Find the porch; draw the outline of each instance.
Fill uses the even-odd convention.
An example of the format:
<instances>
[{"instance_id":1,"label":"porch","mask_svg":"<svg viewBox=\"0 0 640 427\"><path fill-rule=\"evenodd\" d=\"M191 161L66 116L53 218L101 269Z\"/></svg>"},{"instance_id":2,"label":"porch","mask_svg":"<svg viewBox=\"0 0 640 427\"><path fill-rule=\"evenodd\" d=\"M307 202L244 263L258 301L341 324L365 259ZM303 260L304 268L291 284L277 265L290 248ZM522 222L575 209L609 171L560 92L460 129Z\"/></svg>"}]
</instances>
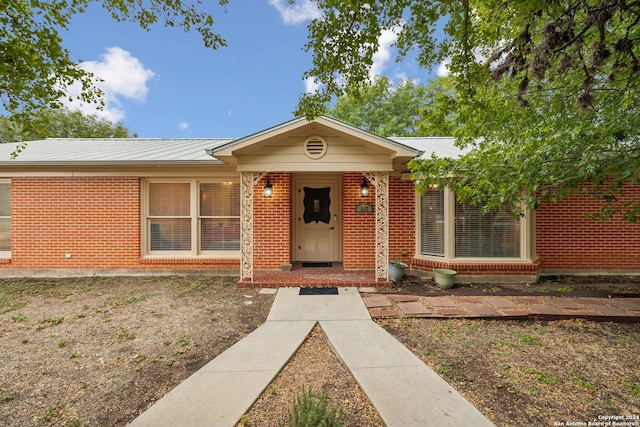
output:
<instances>
[{"instance_id":1,"label":"porch","mask_svg":"<svg viewBox=\"0 0 640 427\"><path fill-rule=\"evenodd\" d=\"M290 271L285 271L281 269L255 269L253 280L242 279L237 282L239 287L259 287L263 288L286 287L383 287L391 288L394 282L387 280L376 280L375 270L345 270L342 263L336 262L330 263L330 266L302 266L308 264L300 262L294 262Z\"/></svg>"}]
</instances>

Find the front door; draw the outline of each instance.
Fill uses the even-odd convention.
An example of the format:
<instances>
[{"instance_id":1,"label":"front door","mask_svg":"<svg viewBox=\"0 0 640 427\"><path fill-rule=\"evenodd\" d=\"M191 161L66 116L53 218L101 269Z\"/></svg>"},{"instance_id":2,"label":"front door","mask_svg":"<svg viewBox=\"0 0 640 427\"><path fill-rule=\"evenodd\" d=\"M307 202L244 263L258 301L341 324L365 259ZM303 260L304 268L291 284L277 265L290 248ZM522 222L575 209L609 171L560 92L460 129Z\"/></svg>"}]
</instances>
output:
<instances>
[{"instance_id":1,"label":"front door","mask_svg":"<svg viewBox=\"0 0 640 427\"><path fill-rule=\"evenodd\" d=\"M296 261L321 262L339 261L340 212L339 179L302 179L296 181L296 190L295 235L294 252Z\"/></svg>"}]
</instances>

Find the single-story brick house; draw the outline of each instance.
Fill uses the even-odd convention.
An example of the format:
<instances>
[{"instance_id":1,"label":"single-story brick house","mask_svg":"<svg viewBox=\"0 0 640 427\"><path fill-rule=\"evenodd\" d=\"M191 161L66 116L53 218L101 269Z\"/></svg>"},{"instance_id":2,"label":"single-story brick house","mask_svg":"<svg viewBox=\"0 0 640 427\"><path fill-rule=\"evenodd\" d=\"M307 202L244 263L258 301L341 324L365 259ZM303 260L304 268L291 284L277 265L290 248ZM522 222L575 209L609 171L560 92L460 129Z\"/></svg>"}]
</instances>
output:
<instances>
[{"instance_id":1,"label":"single-story brick house","mask_svg":"<svg viewBox=\"0 0 640 427\"><path fill-rule=\"evenodd\" d=\"M504 211L481 215L479 208L457 201L451 191L434 189L423 195L417 194L407 171L407 162L417 156L434 154L452 156L458 153L451 138L383 138L328 117L320 117L315 120L296 119L240 139L52 139L32 142L13 160L16 144L0 144L0 276L169 273L198 271L237 273L240 286L264 286L257 278L263 271L295 276L299 262L332 262L348 273L368 271L377 283L388 286L388 261L398 259L408 263L413 271L427 273L438 266L457 270L460 280L536 280L540 274L615 273L640 273L640 225L614 220L603 223L587 219L584 213L598 209L598 200L580 196L557 203L545 204L518 220ZM640 199L640 186L626 188L625 197Z\"/></svg>"}]
</instances>

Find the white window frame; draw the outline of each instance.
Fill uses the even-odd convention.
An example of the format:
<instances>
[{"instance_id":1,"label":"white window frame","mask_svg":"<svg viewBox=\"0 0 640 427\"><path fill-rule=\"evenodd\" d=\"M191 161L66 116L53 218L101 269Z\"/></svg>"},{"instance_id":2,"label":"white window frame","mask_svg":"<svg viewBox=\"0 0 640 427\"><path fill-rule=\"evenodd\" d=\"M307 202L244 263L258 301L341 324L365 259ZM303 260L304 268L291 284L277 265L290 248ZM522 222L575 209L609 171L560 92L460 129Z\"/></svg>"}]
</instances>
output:
<instances>
[{"instance_id":1,"label":"white window frame","mask_svg":"<svg viewBox=\"0 0 640 427\"><path fill-rule=\"evenodd\" d=\"M11 258L11 249L10 249L6 251L0 250L0 258ZM9 184L9 198L11 201L11 180L9 179L0 179L0 184ZM9 218L10 227L11 225L12 216L10 215L8 216L0 216L0 218L5 219Z\"/></svg>"},{"instance_id":2,"label":"white window frame","mask_svg":"<svg viewBox=\"0 0 640 427\"><path fill-rule=\"evenodd\" d=\"M496 264L513 263L531 262L533 258L533 247L532 232L534 225L534 211L531 209L527 209L524 216L520 218L520 257L482 257L464 258L455 256L455 206L456 200L455 193L447 188L442 191L444 191L444 256L423 255L421 252L421 241L422 237L421 228L421 194L416 193L415 203L416 231L416 237L415 258L438 261L455 262L496 263Z\"/></svg>"},{"instance_id":3,"label":"white window frame","mask_svg":"<svg viewBox=\"0 0 640 427\"><path fill-rule=\"evenodd\" d=\"M197 257L235 259L240 259L240 248L237 250L200 250L201 223L200 208L200 185L230 182L235 184L239 184L239 179L145 179L142 186L141 214L141 251L143 257L152 258L190 258ZM149 220L151 216L149 214L150 207L149 198L150 193L149 186L153 183L189 183L190 193L190 213L189 217L191 222L191 248L186 250L172 250L154 251L150 250L150 233ZM238 218L240 221L240 214Z\"/></svg>"}]
</instances>

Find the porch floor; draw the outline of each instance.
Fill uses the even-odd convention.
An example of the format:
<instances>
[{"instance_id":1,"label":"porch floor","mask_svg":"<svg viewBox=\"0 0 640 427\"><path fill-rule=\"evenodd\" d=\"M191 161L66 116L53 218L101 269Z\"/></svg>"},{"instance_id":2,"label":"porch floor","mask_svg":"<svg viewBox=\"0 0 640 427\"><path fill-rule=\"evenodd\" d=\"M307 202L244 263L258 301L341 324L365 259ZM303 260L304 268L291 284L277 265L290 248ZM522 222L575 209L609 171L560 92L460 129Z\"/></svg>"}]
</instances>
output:
<instances>
[{"instance_id":1,"label":"porch floor","mask_svg":"<svg viewBox=\"0 0 640 427\"><path fill-rule=\"evenodd\" d=\"M292 265L291 271L286 271L279 269L258 269L254 270L254 281L240 280L237 282L239 287L259 287L264 288L287 287L365 287L388 288L392 287L393 282L386 280L376 280L375 275L375 270L345 270L342 263L333 262L330 267L303 267L301 262L297 262Z\"/></svg>"}]
</instances>

